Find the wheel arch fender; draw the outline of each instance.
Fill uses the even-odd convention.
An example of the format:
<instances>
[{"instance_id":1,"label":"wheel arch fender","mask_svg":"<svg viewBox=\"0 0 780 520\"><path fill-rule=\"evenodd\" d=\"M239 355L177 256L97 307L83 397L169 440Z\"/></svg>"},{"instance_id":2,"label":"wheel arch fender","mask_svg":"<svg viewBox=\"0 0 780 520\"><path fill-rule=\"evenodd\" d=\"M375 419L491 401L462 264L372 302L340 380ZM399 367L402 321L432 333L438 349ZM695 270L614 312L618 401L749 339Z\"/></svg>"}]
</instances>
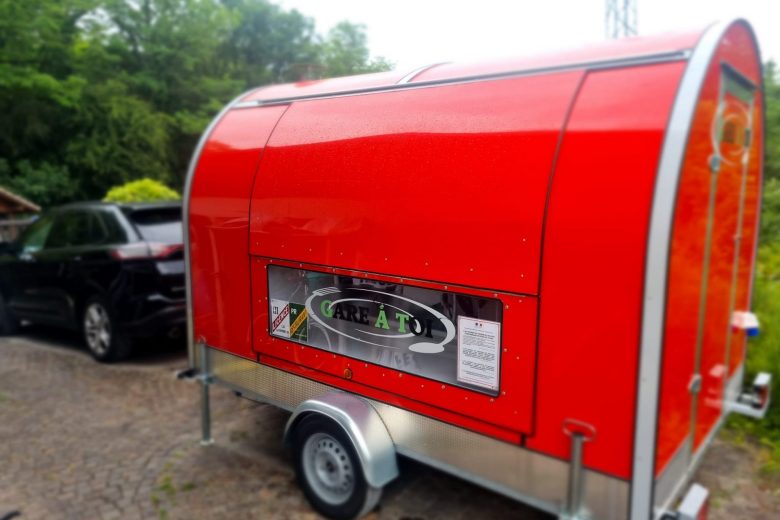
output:
<instances>
[{"instance_id":1,"label":"wheel arch fender","mask_svg":"<svg viewBox=\"0 0 780 520\"><path fill-rule=\"evenodd\" d=\"M395 446L389 433L379 414L367 400L352 394L337 391L333 391L302 402L294 411L285 428L284 441L287 446L292 445L292 433L303 418L312 414L322 415L332 420L342 428L353 443L369 485L381 488L399 475Z\"/></svg>"}]
</instances>

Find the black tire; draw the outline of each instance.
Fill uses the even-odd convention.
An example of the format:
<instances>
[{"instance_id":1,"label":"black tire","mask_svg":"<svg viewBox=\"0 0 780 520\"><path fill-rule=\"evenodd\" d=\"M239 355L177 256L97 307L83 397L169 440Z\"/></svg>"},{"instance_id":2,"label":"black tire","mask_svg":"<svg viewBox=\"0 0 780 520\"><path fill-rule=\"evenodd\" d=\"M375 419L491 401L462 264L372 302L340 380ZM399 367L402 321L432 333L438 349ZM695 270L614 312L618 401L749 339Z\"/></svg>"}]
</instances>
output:
<instances>
[{"instance_id":1,"label":"black tire","mask_svg":"<svg viewBox=\"0 0 780 520\"><path fill-rule=\"evenodd\" d=\"M326 517L338 520L347 520L361 517L374 509L380 499L382 488L371 487L366 481L363 469L354 446L345 431L334 421L318 414L312 414L305 417L297 424L293 433L293 445L297 480L305 495L315 510ZM352 477L349 485L341 486L342 478L348 475ZM333 481L327 482L320 476L324 473L335 477ZM328 466L333 463L342 465L330 470ZM318 463L322 471L312 469ZM333 486L328 485L335 482Z\"/></svg>"},{"instance_id":2,"label":"black tire","mask_svg":"<svg viewBox=\"0 0 780 520\"><path fill-rule=\"evenodd\" d=\"M100 362L116 362L124 359L130 355L132 344L129 339L118 334L113 312L107 300L101 296L93 296L86 301L83 307L81 315L81 328L87 348L94 359Z\"/></svg>"},{"instance_id":3,"label":"black tire","mask_svg":"<svg viewBox=\"0 0 780 520\"><path fill-rule=\"evenodd\" d=\"M19 323L17 319L13 314L2 294L0 294L0 336L11 335L18 333Z\"/></svg>"}]
</instances>

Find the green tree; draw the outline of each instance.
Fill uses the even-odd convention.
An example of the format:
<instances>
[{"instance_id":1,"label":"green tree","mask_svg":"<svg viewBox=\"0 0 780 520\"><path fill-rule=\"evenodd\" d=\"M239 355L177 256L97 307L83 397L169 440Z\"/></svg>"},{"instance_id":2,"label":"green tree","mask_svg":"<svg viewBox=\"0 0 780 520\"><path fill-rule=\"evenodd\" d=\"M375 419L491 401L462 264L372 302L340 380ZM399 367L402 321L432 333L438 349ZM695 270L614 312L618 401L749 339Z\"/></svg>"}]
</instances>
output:
<instances>
[{"instance_id":1,"label":"green tree","mask_svg":"<svg viewBox=\"0 0 780 520\"><path fill-rule=\"evenodd\" d=\"M780 179L780 74L774 61L770 61L765 65L764 72L764 89L766 116L765 122L766 126L765 131L765 176L768 178Z\"/></svg>"},{"instance_id":2,"label":"green tree","mask_svg":"<svg viewBox=\"0 0 780 520\"><path fill-rule=\"evenodd\" d=\"M370 61L365 29L363 25L342 21L330 30L323 44L322 57L322 62L325 68L327 76L342 76L354 74L385 71L393 67L391 63L381 57Z\"/></svg>"},{"instance_id":3,"label":"green tree","mask_svg":"<svg viewBox=\"0 0 780 520\"><path fill-rule=\"evenodd\" d=\"M0 2L0 108L4 124L0 126L0 183L45 206L71 200L100 197L111 186L146 176L180 186L196 141L212 117L227 101L249 88L275 82L298 80L312 67L318 76L347 74L387 68L386 61L369 61L363 28L345 23L324 39L316 33L313 21L295 10L288 11L266 0L42 0L12 2Z\"/></svg>"}]
</instances>

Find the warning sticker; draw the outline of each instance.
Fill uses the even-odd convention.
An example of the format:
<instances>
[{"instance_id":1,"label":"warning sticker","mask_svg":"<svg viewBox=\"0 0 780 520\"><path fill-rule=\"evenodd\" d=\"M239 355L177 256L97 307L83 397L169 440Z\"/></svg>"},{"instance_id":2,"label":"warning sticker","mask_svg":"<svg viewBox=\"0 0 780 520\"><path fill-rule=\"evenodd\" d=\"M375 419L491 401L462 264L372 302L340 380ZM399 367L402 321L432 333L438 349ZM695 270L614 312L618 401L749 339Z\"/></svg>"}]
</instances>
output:
<instances>
[{"instance_id":1,"label":"warning sticker","mask_svg":"<svg viewBox=\"0 0 780 520\"><path fill-rule=\"evenodd\" d=\"M271 333L278 336L289 338L290 336L290 306L289 302L283 300L273 299L271 301Z\"/></svg>"},{"instance_id":2,"label":"warning sticker","mask_svg":"<svg viewBox=\"0 0 780 520\"><path fill-rule=\"evenodd\" d=\"M308 312L303 304L289 303L291 323L289 329L289 337L292 339L304 342L308 340Z\"/></svg>"},{"instance_id":3,"label":"warning sticker","mask_svg":"<svg viewBox=\"0 0 780 520\"><path fill-rule=\"evenodd\" d=\"M494 390L498 390L499 380L500 330L501 324L496 322L458 316L458 356L457 379L461 382Z\"/></svg>"}]
</instances>

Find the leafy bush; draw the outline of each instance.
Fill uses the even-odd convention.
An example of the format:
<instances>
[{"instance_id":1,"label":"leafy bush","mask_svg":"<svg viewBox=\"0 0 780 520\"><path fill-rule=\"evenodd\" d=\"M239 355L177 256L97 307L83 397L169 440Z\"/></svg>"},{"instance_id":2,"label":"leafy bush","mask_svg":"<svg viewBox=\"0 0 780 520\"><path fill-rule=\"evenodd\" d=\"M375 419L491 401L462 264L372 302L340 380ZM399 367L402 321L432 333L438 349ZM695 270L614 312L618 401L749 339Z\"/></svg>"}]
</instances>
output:
<instances>
[{"instance_id":1,"label":"leafy bush","mask_svg":"<svg viewBox=\"0 0 780 520\"><path fill-rule=\"evenodd\" d=\"M140 202L153 201L178 200L181 198L178 193L160 182L149 178L146 178L129 182L123 185L114 187L110 189L104 198L105 202Z\"/></svg>"}]
</instances>

